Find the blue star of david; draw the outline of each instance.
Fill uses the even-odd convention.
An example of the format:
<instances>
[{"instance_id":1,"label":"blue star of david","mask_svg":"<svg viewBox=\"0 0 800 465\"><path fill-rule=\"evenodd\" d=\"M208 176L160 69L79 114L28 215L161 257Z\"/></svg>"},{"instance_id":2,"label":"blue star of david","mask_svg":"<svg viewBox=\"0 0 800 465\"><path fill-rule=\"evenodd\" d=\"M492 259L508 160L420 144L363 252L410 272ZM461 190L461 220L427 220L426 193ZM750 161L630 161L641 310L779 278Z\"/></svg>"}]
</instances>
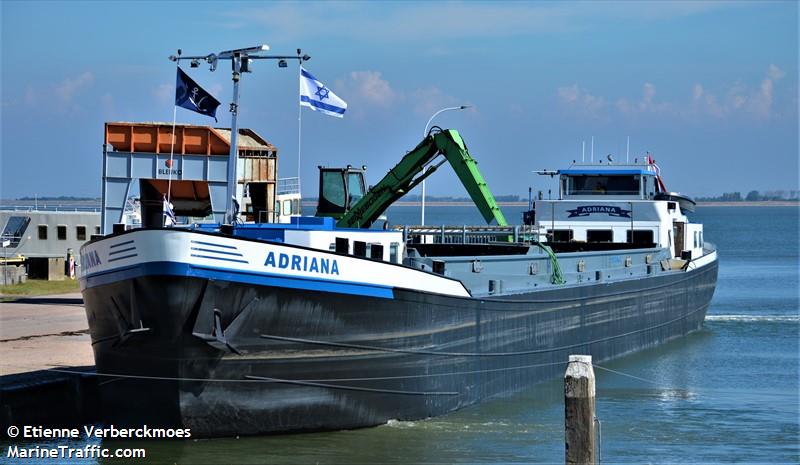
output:
<instances>
[{"instance_id":1,"label":"blue star of david","mask_svg":"<svg viewBox=\"0 0 800 465\"><path fill-rule=\"evenodd\" d=\"M325 98L329 98L328 93L329 95L329 91L325 86L319 87L318 85L318 89L316 93L315 91L315 95L319 96L320 100L324 100Z\"/></svg>"}]
</instances>

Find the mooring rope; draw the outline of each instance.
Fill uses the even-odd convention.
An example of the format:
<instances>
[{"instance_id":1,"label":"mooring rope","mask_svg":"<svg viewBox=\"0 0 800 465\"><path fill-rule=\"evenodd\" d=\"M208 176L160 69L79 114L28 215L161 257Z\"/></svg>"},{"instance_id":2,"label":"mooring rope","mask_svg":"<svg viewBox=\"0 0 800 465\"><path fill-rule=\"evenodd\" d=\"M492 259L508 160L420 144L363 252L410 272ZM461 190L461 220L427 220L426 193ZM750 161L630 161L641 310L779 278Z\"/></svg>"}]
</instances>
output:
<instances>
[{"instance_id":1,"label":"mooring rope","mask_svg":"<svg viewBox=\"0 0 800 465\"><path fill-rule=\"evenodd\" d=\"M568 361L561 361L499 368L440 373L429 373L418 375L409 375L373 377L337 378L309 379L288 379L247 375L244 379L195 378L120 374L74 370L59 368L58 364L46 371L78 375L130 379L141 379L157 381L217 382L230 383L242 382L293 383L345 382L350 381L372 381L397 380L427 378L447 376L458 376L474 374L481 374L495 372L519 370L556 365L566 365ZM12 366L18 368L30 368L25 366L7 364L4 366Z\"/></svg>"}]
</instances>

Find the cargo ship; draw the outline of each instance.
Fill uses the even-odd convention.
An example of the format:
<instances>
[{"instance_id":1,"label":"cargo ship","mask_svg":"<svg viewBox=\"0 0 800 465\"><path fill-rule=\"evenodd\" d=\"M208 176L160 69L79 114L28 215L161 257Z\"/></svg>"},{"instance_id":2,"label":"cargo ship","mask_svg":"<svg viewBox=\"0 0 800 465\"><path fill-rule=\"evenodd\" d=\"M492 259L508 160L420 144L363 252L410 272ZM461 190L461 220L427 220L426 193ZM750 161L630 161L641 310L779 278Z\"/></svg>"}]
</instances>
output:
<instances>
[{"instance_id":1,"label":"cargo ship","mask_svg":"<svg viewBox=\"0 0 800 465\"><path fill-rule=\"evenodd\" d=\"M560 190L557 199L535 199L520 225L508 225L458 131L435 128L372 188L367 189L362 168L320 168L319 201L316 216L297 216L284 223L242 222L230 215L217 222L196 222L168 227L150 222L156 215L143 215L144 226L130 229L118 224L81 247L81 284L100 383L103 418L112 424L190 427L194 438L346 429L442 415L494 397L510 395L562 374L570 354L590 354L598 363L661 344L701 328L716 285L717 251L703 236L703 226L688 219L695 204L688 197L667 191L658 168L649 156L630 164L577 164L550 174L559 178ZM453 168L488 224L481 226L391 226L383 216L390 205L447 161ZM131 150L130 137L114 138L107 124L106 145ZM228 192L246 193L248 180L233 175L238 184ZM231 136L230 153L255 150L239 146ZM106 156L144 158L111 150ZM211 148L199 147L202 154L210 166ZM194 207L214 196L186 201ZM217 130L208 127L209 141Z\"/></svg>"}]
</instances>

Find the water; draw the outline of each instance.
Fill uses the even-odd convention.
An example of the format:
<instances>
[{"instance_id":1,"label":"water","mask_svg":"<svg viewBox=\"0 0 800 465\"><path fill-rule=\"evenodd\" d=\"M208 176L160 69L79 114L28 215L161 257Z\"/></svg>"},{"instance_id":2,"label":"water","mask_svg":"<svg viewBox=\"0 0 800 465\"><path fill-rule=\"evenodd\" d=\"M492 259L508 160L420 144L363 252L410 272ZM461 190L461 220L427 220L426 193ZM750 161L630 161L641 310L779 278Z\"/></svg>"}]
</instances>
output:
<instances>
[{"instance_id":1,"label":"water","mask_svg":"<svg viewBox=\"0 0 800 465\"><path fill-rule=\"evenodd\" d=\"M597 413L602 423L602 459L604 463L800 463L798 377L800 322L798 300L798 209L791 207L701 207L693 217L705 224L705 238L718 246L720 257L719 283L703 330L655 349L642 352L602 365L616 373L597 368ZM103 442L103 447L146 447L148 463L416 463L564 463L562 383L558 380L538 385L516 396L491 401L438 418L411 422L395 422L379 427L328 433L233 439L143 443ZM467 207L429 207L426 212L427 224L479 223L477 210ZM393 223L419 223L419 207L393 207L388 214ZM523 207L503 209L510 220L518 219ZM74 460L69 463L96 463ZM132 463L129 459L113 463Z\"/></svg>"}]
</instances>

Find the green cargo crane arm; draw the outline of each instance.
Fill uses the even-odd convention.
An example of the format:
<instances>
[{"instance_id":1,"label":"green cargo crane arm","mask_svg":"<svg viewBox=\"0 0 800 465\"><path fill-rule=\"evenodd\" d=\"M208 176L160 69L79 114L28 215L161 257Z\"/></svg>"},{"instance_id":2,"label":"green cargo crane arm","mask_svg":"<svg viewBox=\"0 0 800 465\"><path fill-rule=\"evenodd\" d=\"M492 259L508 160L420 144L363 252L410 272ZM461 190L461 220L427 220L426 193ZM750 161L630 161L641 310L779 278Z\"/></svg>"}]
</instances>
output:
<instances>
[{"instance_id":1,"label":"green cargo crane arm","mask_svg":"<svg viewBox=\"0 0 800 465\"><path fill-rule=\"evenodd\" d=\"M493 220L500 226L505 226L507 223L484 179L477 167L477 163L470 155L459 133L455 130L449 129L428 136L415 148L411 151L377 184L336 222L338 227L357 228L369 228L389 206L412 189L435 171L443 162L435 165L420 175L426 165L440 154L449 162L487 223Z\"/></svg>"}]
</instances>

